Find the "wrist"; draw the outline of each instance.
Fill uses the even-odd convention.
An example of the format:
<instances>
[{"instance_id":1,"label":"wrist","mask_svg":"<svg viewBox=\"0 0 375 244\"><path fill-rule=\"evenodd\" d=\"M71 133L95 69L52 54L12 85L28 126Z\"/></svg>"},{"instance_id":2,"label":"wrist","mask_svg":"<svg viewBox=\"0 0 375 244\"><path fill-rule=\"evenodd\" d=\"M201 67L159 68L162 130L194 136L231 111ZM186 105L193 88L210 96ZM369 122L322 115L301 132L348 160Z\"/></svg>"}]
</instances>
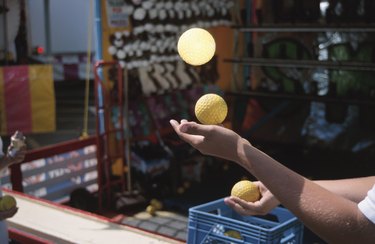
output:
<instances>
[{"instance_id":1,"label":"wrist","mask_svg":"<svg viewBox=\"0 0 375 244\"><path fill-rule=\"evenodd\" d=\"M243 138L241 138L238 140L237 147L237 158L236 162L247 169L251 169L251 164L249 158L247 157L249 149L250 151L253 147L250 143L250 142Z\"/></svg>"},{"instance_id":2,"label":"wrist","mask_svg":"<svg viewBox=\"0 0 375 244\"><path fill-rule=\"evenodd\" d=\"M8 159L8 155L4 155L0 160L0 169L3 169L8 167L10 162L9 157Z\"/></svg>"}]
</instances>

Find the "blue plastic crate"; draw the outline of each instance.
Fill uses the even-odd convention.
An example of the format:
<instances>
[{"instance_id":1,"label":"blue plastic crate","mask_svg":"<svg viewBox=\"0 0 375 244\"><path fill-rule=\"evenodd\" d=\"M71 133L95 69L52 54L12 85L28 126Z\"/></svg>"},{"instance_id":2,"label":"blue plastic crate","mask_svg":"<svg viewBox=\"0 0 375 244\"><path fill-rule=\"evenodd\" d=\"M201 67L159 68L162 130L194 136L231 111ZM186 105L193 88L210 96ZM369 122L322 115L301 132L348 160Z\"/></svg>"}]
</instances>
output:
<instances>
[{"instance_id":1,"label":"blue plastic crate","mask_svg":"<svg viewBox=\"0 0 375 244\"><path fill-rule=\"evenodd\" d=\"M193 207L189 209L188 238L187 242L190 244L207 243L255 243L260 244L267 243L297 244L303 242L303 224L288 210L282 207L278 207L272 210L268 215L262 216L243 216L238 214L224 203L224 199L220 199L208 203ZM228 231L234 231L240 234L240 239L227 236Z\"/></svg>"}]
</instances>

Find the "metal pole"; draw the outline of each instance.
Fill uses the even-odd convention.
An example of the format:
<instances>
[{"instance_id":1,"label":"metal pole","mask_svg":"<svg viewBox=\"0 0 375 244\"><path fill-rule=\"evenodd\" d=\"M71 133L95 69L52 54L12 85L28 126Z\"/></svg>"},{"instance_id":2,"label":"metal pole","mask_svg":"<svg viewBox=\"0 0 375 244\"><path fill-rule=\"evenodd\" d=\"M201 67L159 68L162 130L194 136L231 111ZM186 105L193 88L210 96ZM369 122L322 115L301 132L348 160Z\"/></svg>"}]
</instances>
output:
<instances>
[{"instance_id":1,"label":"metal pole","mask_svg":"<svg viewBox=\"0 0 375 244\"><path fill-rule=\"evenodd\" d=\"M263 58L249 58L238 58L224 59L225 62L239 63L245 65L257 66L266 67L273 67L296 68L307 68L305 69L314 68L339 69L343 70L362 71L375 71L375 64L368 62L344 61L317 60L299 60Z\"/></svg>"},{"instance_id":2,"label":"metal pole","mask_svg":"<svg viewBox=\"0 0 375 244\"><path fill-rule=\"evenodd\" d=\"M277 25L279 26L271 25L262 25L258 26L252 25L242 27L244 26L233 26L233 28L238 30L242 32L375 32L375 25L368 25L366 26L362 25L346 26L348 27L336 25L336 26L331 25L325 26L315 26L293 25Z\"/></svg>"},{"instance_id":3,"label":"metal pole","mask_svg":"<svg viewBox=\"0 0 375 244\"><path fill-rule=\"evenodd\" d=\"M51 55L51 41L50 24L50 1L48 0L44 0L44 14L45 32L46 50L47 57Z\"/></svg>"},{"instance_id":4,"label":"metal pole","mask_svg":"<svg viewBox=\"0 0 375 244\"><path fill-rule=\"evenodd\" d=\"M95 29L96 39L95 37L96 43L96 54L95 52L96 61L99 61L103 59L102 54L102 23L101 10L102 12L101 0L96 0L95 3Z\"/></svg>"},{"instance_id":5,"label":"metal pole","mask_svg":"<svg viewBox=\"0 0 375 244\"><path fill-rule=\"evenodd\" d=\"M124 106L125 105L124 111L125 123L125 155L127 166L127 189L129 193L131 193L133 189L132 189L131 168L131 159L130 154L131 156L130 141L130 135L129 116L129 105L128 88L129 84L128 77L128 71L126 67L124 69L124 88L123 92L125 100Z\"/></svg>"},{"instance_id":6,"label":"metal pole","mask_svg":"<svg viewBox=\"0 0 375 244\"><path fill-rule=\"evenodd\" d=\"M4 14L3 13L4 30L4 46L5 61L5 65L9 64L8 63L8 54L9 50L8 43L8 32L7 15L6 11L7 7L7 1L5 0L3 0Z\"/></svg>"},{"instance_id":7,"label":"metal pole","mask_svg":"<svg viewBox=\"0 0 375 244\"><path fill-rule=\"evenodd\" d=\"M271 99L278 99L295 101L304 102L313 102L311 101L329 103L343 104L362 105L371 106L371 107L375 106L375 101L371 100L371 98L365 99L353 99L342 97L335 97L321 96L304 94L289 94L265 92L251 91L244 92L227 92L226 95L231 96L239 97L241 96L258 98Z\"/></svg>"},{"instance_id":8,"label":"metal pole","mask_svg":"<svg viewBox=\"0 0 375 244\"><path fill-rule=\"evenodd\" d=\"M101 10L102 12L101 4L101 0L95 0L95 34L96 46L95 55L96 63L94 71L95 79L95 101L97 109L96 129L97 139L97 157L98 184L98 189L99 195L98 199L99 209L101 210L103 206L103 196L104 188L103 171L102 164L105 163L103 159L104 154L103 149L99 146L101 145L100 141L105 140L101 138L105 130L104 126L105 124L105 119L103 105L104 104L102 92L102 85L100 81L104 80L103 79L103 69L99 63L102 59L102 41Z\"/></svg>"}]
</instances>

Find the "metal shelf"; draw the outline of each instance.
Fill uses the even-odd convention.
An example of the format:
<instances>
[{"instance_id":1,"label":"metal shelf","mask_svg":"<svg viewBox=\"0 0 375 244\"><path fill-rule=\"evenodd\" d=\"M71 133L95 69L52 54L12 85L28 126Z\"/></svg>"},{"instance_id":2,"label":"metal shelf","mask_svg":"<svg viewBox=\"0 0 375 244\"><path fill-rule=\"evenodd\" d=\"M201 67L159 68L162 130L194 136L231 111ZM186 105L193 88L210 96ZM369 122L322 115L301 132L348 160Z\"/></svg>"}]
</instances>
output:
<instances>
[{"instance_id":1,"label":"metal shelf","mask_svg":"<svg viewBox=\"0 0 375 244\"><path fill-rule=\"evenodd\" d=\"M375 108L375 100L373 100L367 99L369 100L361 99L352 99L335 97L319 96L315 95L293 94L272 93L268 92L247 91L245 92L227 92L226 95L231 96L241 96L261 98L268 98L272 99L272 98L289 100L310 102L312 101L328 103L337 103L346 104L359 105L374 106Z\"/></svg>"},{"instance_id":2,"label":"metal shelf","mask_svg":"<svg viewBox=\"0 0 375 244\"><path fill-rule=\"evenodd\" d=\"M245 65L259 66L270 67L295 68L315 68L338 69L343 70L362 71L375 71L375 63L363 62L341 61L329 61L307 60L298 60L282 59L260 58L231 58L229 59L224 59L224 62L239 63Z\"/></svg>"},{"instance_id":3,"label":"metal shelf","mask_svg":"<svg viewBox=\"0 0 375 244\"><path fill-rule=\"evenodd\" d=\"M375 63L366 62L348 61L316 60L301 60L285 59L263 58L239 57L229 58L223 60L226 62L262 67L296 68L309 69L319 68L337 70L362 71L375 71ZM325 32L375 32L375 24L367 24L363 23L361 24L342 25L338 24L327 24L323 25L319 24L266 24L259 25L233 26L231 28L241 32ZM227 96L241 96L274 99L282 99L290 101L310 102L313 101L328 103L363 105L375 107L375 99L358 99L323 96L303 94L294 94L278 93L251 91L246 91L244 92L227 92Z\"/></svg>"},{"instance_id":4,"label":"metal shelf","mask_svg":"<svg viewBox=\"0 0 375 244\"><path fill-rule=\"evenodd\" d=\"M260 25L238 26L232 26L232 28L242 32L375 32L375 24L359 25L319 25L308 25L310 24L302 25L290 25L276 24L278 25L272 24L264 24Z\"/></svg>"}]
</instances>

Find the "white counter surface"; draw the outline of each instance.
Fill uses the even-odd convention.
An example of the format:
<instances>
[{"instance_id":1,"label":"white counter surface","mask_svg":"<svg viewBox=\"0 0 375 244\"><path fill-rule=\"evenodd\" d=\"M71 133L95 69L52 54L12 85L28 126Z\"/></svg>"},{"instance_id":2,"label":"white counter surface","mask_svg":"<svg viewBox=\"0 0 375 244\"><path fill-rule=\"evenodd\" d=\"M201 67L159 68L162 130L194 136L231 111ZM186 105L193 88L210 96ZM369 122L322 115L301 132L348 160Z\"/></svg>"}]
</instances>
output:
<instances>
[{"instance_id":1,"label":"white counter surface","mask_svg":"<svg viewBox=\"0 0 375 244\"><path fill-rule=\"evenodd\" d=\"M6 191L4 194L12 195L16 198L19 209L15 216L7 220L10 227L12 227L32 233L57 243L107 244L128 243L142 244L171 243L181 243L181 242L134 228L110 222L104 218L95 215L50 203L45 201L39 201L24 195L19 194Z\"/></svg>"}]
</instances>

